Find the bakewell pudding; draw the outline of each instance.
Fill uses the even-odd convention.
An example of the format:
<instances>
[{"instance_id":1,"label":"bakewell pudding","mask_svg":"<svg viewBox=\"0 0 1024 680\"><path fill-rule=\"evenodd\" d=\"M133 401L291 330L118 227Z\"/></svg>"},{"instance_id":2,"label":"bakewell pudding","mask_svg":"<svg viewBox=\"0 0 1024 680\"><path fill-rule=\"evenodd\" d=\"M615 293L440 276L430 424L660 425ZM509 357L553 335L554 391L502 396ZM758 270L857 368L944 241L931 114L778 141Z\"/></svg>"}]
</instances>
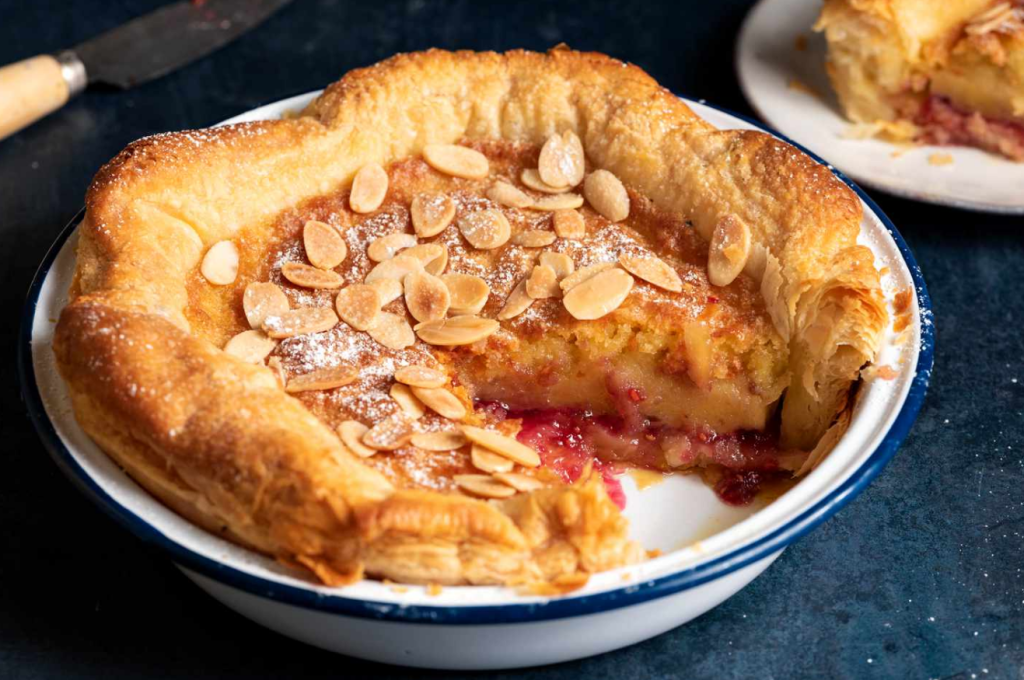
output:
<instances>
[{"instance_id":1,"label":"bakewell pudding","mask_svg":"<svg viewBox=\"0 0 1024 680\"><path fill-rule=\"evenodd\" d=\"M1019 2L984 0L954 0L938 3L928 0L826 0L815 30L824 31L828 44L827 70L847 117L863 126L863 131L900 141L975 146L1017 161L1024 160L1024 9Z\"/></svg>"},{"instance_id":2,"label":"bakewell pudding","mask_svg":"<svg viewBox=\"0 0 1024 680\"><path fill-rule=\"evenodd\" d=\"M799 478L826 456L848 423L860 372L874 359L888 318L872 252L857 243L862 208L855 194L828 171L790 146L760 132L716 130L636 67L606 57L558 48L546 53L429 52L399 56L347 75L295 117L151 137L132 144L99 172L88 194L70 300L57 325L54 349L80 425L110 456L155 497L203 527L341 586L365 576L412 583L538 585L565 591L584 582L589 574L646 559L643 548L628 538L616 473L628 468L703 474L727 503L747 503L764 481Z\"/></svg>"}]
</instances>

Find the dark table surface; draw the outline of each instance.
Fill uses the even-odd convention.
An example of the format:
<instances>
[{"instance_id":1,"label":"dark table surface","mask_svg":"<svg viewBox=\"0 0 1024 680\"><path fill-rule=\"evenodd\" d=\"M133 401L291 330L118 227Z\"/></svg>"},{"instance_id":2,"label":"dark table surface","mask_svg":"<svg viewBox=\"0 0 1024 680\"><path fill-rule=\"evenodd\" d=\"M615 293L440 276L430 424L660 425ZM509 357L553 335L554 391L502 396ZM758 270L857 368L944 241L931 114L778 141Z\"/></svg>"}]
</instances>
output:
<instances>
[{"instance_id":1,"label":"dark table surface","mask_svg":"<svg viewBox=\"0 0 1024 680\"><path fill-rule=\"evenodd\" d=\"M153 132L204 126L275 99L322 87L347 71L399 52L425 48L544 49L563 41L579 49L598 50L637 63L671 89L750 114L733 75L732 45L748 2L727 0L704 4L676 2L473 3L469 2L299 0L245 38L179 72L129 92L89 91L58 113L0 144L0 250L5 308L2 421L5 466L0 472L0 677L37 678L119 677L246 678L263 676L416 677L421 673L336 656L269 633L221 606L195 588L162 555L151 552L80 496L42 450L18 394L14 361L17 320L32 273L60 229L79 208L92 173L130 141ZM528 671L529 677L690 678L747 677L1024 678L1024 336L1019 325L1024 318L1024 219L961 212L873 194L912 246L932 292L938 336L936 366L928 399L908 440L880 478L847 508L794 546L748 588L696 621L640 645L587 660ZM1 1L0 64L71 46L160 2Z\"/></svg>"}]
</instances>

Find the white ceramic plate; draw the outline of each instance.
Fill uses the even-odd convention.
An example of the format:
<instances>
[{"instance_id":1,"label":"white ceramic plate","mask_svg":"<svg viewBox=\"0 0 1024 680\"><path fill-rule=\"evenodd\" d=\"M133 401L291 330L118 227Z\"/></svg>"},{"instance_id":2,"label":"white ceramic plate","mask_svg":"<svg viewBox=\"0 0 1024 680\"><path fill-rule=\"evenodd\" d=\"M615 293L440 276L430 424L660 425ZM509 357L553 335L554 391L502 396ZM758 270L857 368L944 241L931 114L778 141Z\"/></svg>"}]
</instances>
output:
<instances>
[{"instance_id":1,"label":"white ceramic plate","mask_svg":"<svg viewBox=\"0 0 1024 680\"><path fill-rule=\"evenodd\" d=\"M911 199L985 212L1024 214L1024 165L973 148L944 146L901 146L875 139L850 139L843 136L852 125L842 115L824 68L826 47L824 37L810 30L820 9L821 0L761 0L747 15L737 42L736 65L739 83L750 104L771 127L826 159L860 184ZM952 164L938 165L928 161L933 154L952 157ZM804 52L796 49L797 36L803 36L808 44ZM792 84L798 83L812 90L811 94Z\"/></svg>"},{"instance_id":2,"label":"white ceramic plate","mask_svg":"<svg viewBox=\"0 0 1024 680\"><path fill-rule=\"evenodd\" d=\"M932 364L930 308L923 280L907 248L886 217L858 190L866 205L861 238L877 255L878 265L888 267L886 289L909 288L917 292L913 342L896 345L888 333L881 361L901 368L896 380L871 382L863 390L849 431L826 461L792 490L767 507L734 508L722 504L696 477L676 476L641 492L628 476L624 479L633 536L650 549L661 549L666 554L641 565L596 575L584 589L562 598L527 597L500 587L449 587L433 597L420 587L399 588L368 580L340 589L314 584L307 576L196 528L149 496L107 457L76 425L64 384L57 374L51 346L54 324L67 300L66 293L73 274L76 218L49 252L31 289L23 321L19 366L26 404L46 446L62 469L100 506L140 538L165 550L190 578L221 601L254 620L287 635L332 650L384 662L438 668L502 668L550 663L596 654L640 641L691 620L733 594L769 565L786 546L838 510L883 468L907 433L923 399ZM229 122L276 117L306 104L315 93L265 106ZM688 102L698 113L719 127L755 127L727 113L696 102Z\"/></svg>"}]
</instances>

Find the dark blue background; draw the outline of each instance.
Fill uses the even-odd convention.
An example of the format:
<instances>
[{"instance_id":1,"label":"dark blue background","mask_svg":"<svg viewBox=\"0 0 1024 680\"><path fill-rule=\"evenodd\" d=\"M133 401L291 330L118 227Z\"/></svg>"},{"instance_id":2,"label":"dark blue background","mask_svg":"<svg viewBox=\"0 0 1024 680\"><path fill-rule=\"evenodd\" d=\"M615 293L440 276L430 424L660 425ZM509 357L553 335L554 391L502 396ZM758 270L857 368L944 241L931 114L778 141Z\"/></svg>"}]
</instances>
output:
<instances>
[{"instance_id":1,"label":"dark blue background","mask_svg":"<svg viewBox=\"0 0 1024 680\"><path fill-rule=\"evenodd\" d=\"M671 90L750 114L733 77L733 42L749 2L724 0L713 3L651 2L496 3L299 0L251 34L199 63L130 92L89 91L60 112L0 144L0 271L6 315L3 336L0 503L0 677L48 678L135 677L228 678L318 676L337 678L448 677L448 673L419 673L346 659L275 636L219 606L184 579L162 555L151 553L82 498L57 470L38 442L18 397L13 358L19 311L33 271L63 224L75 214L95 169L134 138L165 130L204 126L263 103L323 86L349 70L403 51L427 48L544 49L559 42L636 62ZM936 368L927 402L908 441L881 477L849 507L790 549L760 579L703 618L653 640L593 659L522 673L533 678L704 678L735 677L1024 678L1024 337L1018 323L1024 310L1024 218L995 217L918 204L872 193L913 247L933 295L938 336ZM139 14L160 2L0 2L0 64L67 47Z\"/></svg>"}]
</instances>

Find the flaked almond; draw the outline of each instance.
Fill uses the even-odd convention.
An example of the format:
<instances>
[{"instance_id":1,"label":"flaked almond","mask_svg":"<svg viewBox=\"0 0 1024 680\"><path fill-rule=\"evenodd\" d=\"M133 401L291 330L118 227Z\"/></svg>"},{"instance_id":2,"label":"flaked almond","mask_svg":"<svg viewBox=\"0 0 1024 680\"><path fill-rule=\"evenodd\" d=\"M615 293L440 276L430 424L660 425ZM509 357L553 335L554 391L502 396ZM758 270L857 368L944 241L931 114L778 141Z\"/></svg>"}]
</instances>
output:
<instances>
[{"instance_id":1,"label":"flaked almond","mask_svg":"<svg viewBox=\"0 0 1024 680\"><path fill-rule=\"evenodd\" d=\"M727 286L739 276L745 266L751 252L751 236L749 228L746 223L733 215L728 215L719 221L714 230L709 247L708 276L710 282L716 286Z\"/></svg>"},{"instance_id":2,"label":"flaked almond","mask_svg":"<svg viewBox=\"0 0 1024 680\"><path fill-rule=\"evenodd\" d=\"M225 240L216 243L209 248L203 258L200 269L201 273L208 282L214 285L228 285L234 282L237 276L239 265L239 252L236 245L231 241Z\"/></svg>"},{"instance_id":3,"label":"flaked almond","mask_svg":"<svg viewBox=\"0 0 1024 680\"><path fill-rule=\"evenodd\" d=\"M440 277L449 290L450 298L449 312L456 315L477 314L485 305L490 293L489 285L480 277L468 274L448 274Z\"/></svg>"},{"instance_id":4,"label":"flaked almond","mask_svg":"<svg viewBox=\"0 0 1024 680\"><path fill-rule=\"evenodd\" d=\"M401 253L402 255L419 259L423 265L425 271L436 276L440 275L447 266L448 260L448 250L446 245L440 242L416 245Z\"/></svg>"},{"instance_id":5,"label":"flaked almond","mask_svg":"<svg viewBox=\"0 0 1024 680\"><path fill-rule=\"evenodd\" d=\"M380 297L381 307L402 296L404 291L401 281L391 278L379 278L367 284L376 289Z\"/></svg>"},{"instance_id":6,"label":"flaked almond","mask_svg":"<svg viewBox=\"0 0 1024 680\"><path fill-rule=\"evenodd\" d=\"M487 190L487 197L491 200L503 206L515 208L526 208L532 205L534 201L532 197L511 184L502 180L498 180Z\"/></svg>"},{"instance_id":7,"label":"flaked almond","mask_svg":"<svg viewBox=\"0 0 1024 680\"><path fill-rule=\"evenodd\" d=\"M407 233L398 232L387 234L376 239L367 247L367 255L369 259L375 262L382 262L391 259L400 251L417 245L418 241L416 235Z\"/></svg>"},{"instance_id":8,"label":"flaked almond","mask_svg":"<svg viewBox=\"0 0 1024 680\"><path fill-rule=\"evenodd\" d=\"M370 428L361 422L353 420L348 420L341 423L337 429L340 438L343 444L356 455L365 458L371 457L376 454L377 450L366 446L362 441L362 437L368 432Z\"/></svg>"},{"instance_id":9,"label":"flaked almond","mask_svg":"<svg viewBox=\"0 0 1024 680\"><path fill-rule=\"evenodd\" d=\"M620 268L611 268L598 274L575 286L565 293L563 303L567 311L575 318L581 320L592 320L601 318L619 307L628 295L634 284L634 278Z\"/></svg>"},{"instance_id":10,"label":"flaked almond","mask_svg":"<svg viewBox=\"0 0 1024 680\"><path fill-rule=\"evenodd\" d=\"M613 174L607 170L599 169L588 175L584 184L584 195L591 206L600 214L612 222L617 222L626 218L629 214L630 204L627 192L621 181Z\"/></svg>"},{"instance_id":11,"label":"flaked almond","mask_svg":"<svg viewBox=\"0 0 1024 680\"><path fill-rule=\"evenodd\" d=\"M536 451L512 438L495 431L468 425L464 425L460 428L469 440L505 457L525 467L534 468L540 466L540 458Z\"/></svg>"},{"instance_id":12,"label":"flaked almond","mask_svg":"<svg viewBox=\"0 0 1024 680\"><path fill-rule=\"evenodd\" d=\"M269 337L260 330L248 330L240 333L231 338L224 347L225 352L247 363L260 364L276 347L277 341Z\"/></svg>"},{"instance_id":13,"label":"flaked almond","mask_svg":"<svg viewBox=\"0 0 1024 680\"><path fill-rule=\"evenodd\" d=\"M379 263L369 272L363 282L369 284L379 279L393 279L400 282L412 271L423 271L423 263L418 258L409 256L404 254L399 254L392 258Z\"/></svg>"},{"instance_id":14,"label":"flaked almond","mask_svg":"<svg viewBox=\"0 0 1024 680\"><path fill-rule=\"evenodd\" d=\"M421 418L425 413L425 408L423 402L414 394L409 386L401 383L396 383L391 386L389 394L399 405L404 413L410 418L415 420Z\"/></svg>"},{"instance_id":15,"label":"flaked almond","mask_svg":"<svg viewBox=\"0 0 1024 680\"><path fill-rule=\"evenodd\" d=\"M612 262L601 262L584 267L565 277L559 284L564 293L594 276L615 266Z\"/></svg>"},{"instance_id":16,"label":"flaked almond","mask_svg":"<svg viewBox=\"0 0 1024 680\"><path fill-rule=\"evenodd\" d=\"M281 389L285 388L287 381L287 373L279 356L272 356L267 361L267 366L273 373Z\"/></svg>"},{"instance_id":17,"label":"flaked almond","mask_svg":"<svg viewBox=\"0 0 1024 680\"><path fill-rule=\"evenodd\" d=\"M443 417L455 420L459 420L466 416L466 409L462 402L453 394L445 388L410 387L411 392L426 406Z\"/></svg>"},{"instance_id":18,"label":"flaked almond","mask_svg":"<svg viewBox=\"0 0 1024 680\"><path fill-rule=\"evenodd\" d=\"M461 431L445 431L421 433L414 434L410 441L415 447L428 451L450 451L460 448L469 442Z\"/></svg>"},{"instance_id":19,"label":"flaked almond","mask_svg":"<svg viewBox=\"0 0 1024 680\"><path fill-rule=\"evenodd\" d=\"M438 388L447 384L448 378L445 373L439 370L425 366L419 365L412 365L396 369L394 376L397 382L411 386L429 388Z\"/></svg>"},{"instance_id":20,"label":"flaked almond","mask_svg":"<svg viewBox=\"0 0 1024 680\"><path fill-rule=\"evenodd\" d=\"M554 297L561 297L561 290L558 284L556 275L553 269L546 265L535 265L526 283L526 291L529 296L534 299L544 299Z\"/></svg>"},{"instance_id":21,"label":"flaked almond","mask_svg":"<svg viewBox=\"0 0 1024 680\"><path fill-rule=\"evenodd\" d=\"M520 473L500 471L493 474L494 479L506 484L521 492L530 492L546 487L546 484L534 477Z\"/></svg>"},{"instance_id":22,"label":"flaked almond","mask_svg":"<svg viewBox=\"0 0 1024 680\"><path fill-rule=\"evenodd\" d=\"M619 262L625 270L637 277L654 285L672 292L682 292L682 282L676 271L661 259L656 257L632 257L624 254L619 256Z\"/></svg>"},{"instance_id":23,"label":"flaked almond","mask_svg":"<svg viewBox=\"0 0 1024 680\"><path fill-rule=\"evenodd\" d=\"M487 319L472 315L461 315L444 320L422 323L417 325L416 333L420 339L429 344L437 346L458 346L471 344L489 336L498 330L499 326L498 322L492 319Z\"/></svg>"},{"instance_id":24,"label":"flaked almond","mask_svg":"<svg viewBox=\"0 0 1024 680\"><path fill-rule=\"evenodd\" d=\"M381 300L379 290L372 285L364 284L355 284L341 290L336 297L335 304L338 315L343 321L356 330L365 331L372 327L376 322L381 311Z\"/></svg>"},{"instance_id":25,"label":"flaked almond","mask_svg":"<svg viewBox=\"0 0 1024 680\"><path fill-rule=\"evenodd\" d=\"M553 226L554 230L558 237L569 239L582 239L586 233L585 221L583 217L578 211L571 209L555 210L552 217Z\"/></svg>"},{"instance_id":26,"label":"flaked almond","mask_svg":"<svg viewBox=\"0 0 1024 680\"><path fill-rule=\"evenodd\" d=\"M314 289L333 289L340 288L343 284L343 278L337 273L330 270L323 270L300 262L288 262L281 266L281 274L287 280L297 286Z\"/></svg>"},{"instance_id":27,"label":"flaked almond","mask_svg":"<svg viewBox=\"0 0 1024 680\"><path fill-rule=\"evenodd\" d=\"M541 265L552 267L559 282L571 274L575 271L575 265L572 259L567 254L554 252L550 251L546 251L540 255L539 261Z\"/></svg>"},{"instance_id":28,"label":"flaked almond","mask_svg":"<svg viewBox=\"0 0 1024 680\"><path fill-rule=\"evenodd\" d=\"M419 237L424 238L434 236L447 228L454 218L456 213L456 206L454 201L450 196L442 194L434 195L420 194L413 199L410 210L414 230Z\"/></svg>"},{"instance_id":29,"label":"flaked almond","mask_svg":"<svg viewBox=\"0 0 1024 680\"><path fill-rule=\"evenodd\" d=\"M450 303L450 295L447 287L441 279L426 272L411 272L404 280L405 299L406 305L411 315L419 322L433 321L442 319L446 316Z\"/></svg>"},{"instance_id":30,"label":"flaked almond","mask_svg":"<svg viewBox=\"0 0 1024 680\"><path fill-rule=\"evenodd\" d=\"M423 149L424 160L434 169L451 176L467 179L481 179L487 176L489 172L489 161L482 153L464 146L449 144L430 144Z\"/></svg>"},{"instance_id":31,"label":"flaked almond","mask_svg":"<svg viewBox=\"0 0 1024 680\"><path fill-rule=\"evenodd\" d=\"M281 314L268 316L264 319L262 327L269 337L279 339L326 331L334 327L338 322L338 318L334 310L328 307L310 307L290 310Z\"/></svg>"},{"instance_id":32,"label":"flaked almond","mask_svg":"<svg viewBox=\"0 0 1024 680\"><path fill-rule=\"evenodd\" d=\"M458 225L461 232L468 242L476 248L481 249L493 249L504 245L509 239L511 235L511 228L509 222L501 211L494 209L486 209L465 214L459 220Z\"/></svg>"},{"instance_id":33,"label":"flaked almond","mask_svg":"<svg viewBox=\"0 0 1024 680\"><path fill-rule=\"evenodd\" d=\"M543 230L526 230L513 237L512 242L523 247L534 248L544 247L553 244L556 238L554 232Z\"/></svg>"},{"instance_id":34,"label":"flaked almond","mask_svg":"<svg viewBox=\"0 0 1024 680\"><path fill-rule=\"evenodd\" d=\"M332 389L350 384L358 377L359 373L356 367L344 364L328 368L321 368L305 374L293 376L288 379L285 389L290 393L319 390L325 390Z\"/></svg>"},{"instance_id":35,"label":"flaked almond","mask_svg":"<svg viewBox=\"0 0 1024 680\"><path fill-rule=\"evenodd\" d=\"M544 183L553 187L568 187L575 186L582 181L584 174L584 155L582 145L578 137L571 131L567 131L561 135L551 135L541 149L538 162L538 174Z\"/></svg>"},{"instance_id":36,"label":"flaked almond","mask_svg":"<svg viewBox=\"0 0 1024 680\"><path fill-rule=\"evenodd\" d=\"M289 310L289 302L287 297L278 285L268 282L255 282L248 284L243 294L243 310L250 327L254 329L261 329L264 320L269 316L282 314Z\"/></svg>"},{"instance_id":37,"label":"flaked almond","mask_svg":"<svg viewBox=\"0 0 1024 680\"><path fill-rule=\"evenodd\" d=\"M571 130L567 130L561 134L566 145L566 149L571 161L572 171L568 176L569 186L575 187L583 181L585 174L585 155L582 142L576 133Z\"/></svg>"},{"instance_id":38,"label":"flaked almond","mask_svg":"<svg viewBox=\"0 0 1024 680\"><path fill-rule=\"evenodd\" d=\"M382 311L378 316L376 323L367 330L368 334L381 345L394 350L400 350L410 346L415 343L415 336L412 329L404 316Z\"/></svg>"},{"instance_id":39,"label":"flaked almond","mask_svg":"<svg viewBox=\"0 0 1024 680\"><path fill-rule=\"evenodd\" d=\"M516 495L516 491L511 487L493 479L489 475L477 474L454 475L453 479L460 489L478 497L495 499L506 498Z\"/></svg>"},{"instance_id":40,"label":"flaked almond","mask_svg":"<svg viewBox=\"0 0 1024 680\"><path fill-rule=\"evenodd\" d=\"M524 278L513 289L506 300L504 305L497 315L497 320L505 320L513 318L524 312L533 304L534 300L527 292L527 285L528 279Z\"/></svg>"},{"instance_id":41,"label":"flaked almond","mask_svg":"<svg viewBox=\"0 0 1024 680\"><path fill-rule=\"evenodd\" d=\"M545 196L537 199L531 207L532 209L542 211L553 211L574 209L582 206L584 201L583 197L578 194L572 193L564 193Z\"/></svg>"},{"instance_id":42,"label":"flaked almond","mask_svg":"<svg viewBox=\"0 0 1024 680\"><path fill-rule=\"evenodd\" d=\"M471 462L474 467L486 473L507 472L511 471L514 466L513 461L490 450L478 444L473 444L471 448Z\"/></svg>"},{"instance_id":43,"label":"flaked almond","mask_svg":"<svg viewBox=\"0 0 1024 680\"><path fill-rule=\"evenodd\" d=\"M389 181L387 173L382 166L376 163L370 163L361 167L354 177L350 193L349 201L351 209L357 213L363 214L375 211L380 207L387 193Z\"/></svg>"},{"instance_id":44,"label":"flaked almond","mask_svg":"<svg viewBox=\"0 0 1024 680\"><path fill-rule=\"evenodd\" d=\"M344 261L348 253L347 246L339 233L334 227L319 221L310 220L305 223L303 230L303 240L305 252L308 260L314 267L327 270L335 268Z\"/></svg>"},{"instance_id":45,"label":"flaked almond","mask_svg":"<svg viewBox=\"0 0 1024 680\"><path fill-rule=\"evenodd\" d=\"M557 187L546 184L541 178L537 170L532 168L527 168L521 172L520 179L524 185L531 189L542 193L553 194L560 194L565 192L566 186Z\"/></svg>"},{"instance_id":46,"label":"flaked almond","mask_svg":"<svg viewBox=\"0 0 1024 680\"><path fill-rule=\"evenodd\" d=\"M414 433L412 420L400 412L392 415L376 423L361 436L361 443L372 449L379 450L396 450L409 442Z\"/></svg>"}]
</instances>

